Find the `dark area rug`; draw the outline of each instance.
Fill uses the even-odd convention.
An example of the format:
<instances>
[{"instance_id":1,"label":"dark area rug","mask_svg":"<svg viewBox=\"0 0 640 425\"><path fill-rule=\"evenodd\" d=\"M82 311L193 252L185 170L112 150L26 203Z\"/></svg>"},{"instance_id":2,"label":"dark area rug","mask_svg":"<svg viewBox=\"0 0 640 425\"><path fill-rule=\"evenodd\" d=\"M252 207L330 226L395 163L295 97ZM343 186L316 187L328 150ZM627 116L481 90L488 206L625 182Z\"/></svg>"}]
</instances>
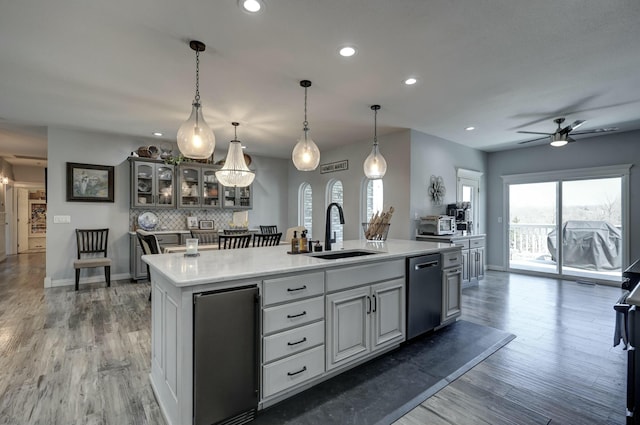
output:
<instances>
[{"instance_id":1,"label":"dark area rug","mask_svg":"<svg viewBox=\"0 0 640 425\"><path fill-rule=\"evenodd\" d=\"M512 340L516 336L503 331L465 321L457 321L451 325L403 344L399 348L319 384L276 405L260 411L252 425L349 425L390 424L402 416Z\"/></svg>"}]
</instances>

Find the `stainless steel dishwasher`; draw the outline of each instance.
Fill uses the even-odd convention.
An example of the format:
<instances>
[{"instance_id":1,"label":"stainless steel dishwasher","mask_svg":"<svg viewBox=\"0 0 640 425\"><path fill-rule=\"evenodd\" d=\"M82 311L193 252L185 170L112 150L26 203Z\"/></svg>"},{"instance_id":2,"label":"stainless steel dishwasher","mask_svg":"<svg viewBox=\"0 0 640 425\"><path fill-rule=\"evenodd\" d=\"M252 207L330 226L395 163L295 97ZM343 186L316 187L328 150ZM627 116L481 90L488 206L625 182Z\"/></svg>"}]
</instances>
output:
<instances>
[{"instance_id":1,"label":"stainless steel dishwasher","mask_svg":"<svg viewBox=\"0 0 640 425\"><path fill-rule=\"evenodd\" d=\"M259 398L259 328L258 324L259 312L259 292L257 286L248 286L239 288L203 293L194 295L194 421L194 425L229 424L244 424L254 420Z\"/></svg>"},{"instance_id":2,"label":"stainless steel dishwasher","mask_svg":"<svg viewBox=\"0 0 640 425\"><path fill-rule=\"evenodd\" d=\"M407 258L407 289L406 293L407 299L407 340L434 329L441 324L442 304L442 285L440 253Z\"/></svg>"}]
</instances>

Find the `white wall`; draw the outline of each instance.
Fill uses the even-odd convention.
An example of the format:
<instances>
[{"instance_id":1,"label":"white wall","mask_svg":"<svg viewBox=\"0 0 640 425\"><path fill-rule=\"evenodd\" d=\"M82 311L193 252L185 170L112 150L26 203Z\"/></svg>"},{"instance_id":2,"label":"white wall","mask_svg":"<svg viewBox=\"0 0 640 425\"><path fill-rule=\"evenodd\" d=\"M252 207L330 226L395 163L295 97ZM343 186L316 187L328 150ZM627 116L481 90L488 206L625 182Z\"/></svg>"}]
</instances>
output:
<instances>
[{"instance_id":1,"label":"white wall","mask_svg":"<svg viewBox=\"0 0 640 425\"><path fill-rule=\"evenodd\" d=\"M297 226L298 212L298 191L301 184L306 181L311 185L313 193L313 239L324 240L326 213L326 184L332 179L342 180L344 195L344 240L360 238L361 221L360 210L360 190L364 178L363 163L371 150L372 140L369 139L321 152L320 165L343 160L349 160L348 170L322 174L319 168L311 172L297 171L289 159L289 210L287 227ZM391 134L378 137L381 152L387 161L387 172L384 178L384 209L394 206L395 210L390 227L389 238L407 239L409 235L408 221L409 213L409 160L410 142L408 129Z\"/></svg>"},{"instance_id":2,"label":"white wall","mask_svg":"<svg viewBox=\"0 0 640 425\"><path fill-rule=\"evenodd\" d=\"M76 254L75 229L108 227L110 231L109 238L109 255L114 261L111 272L113 280L129 278L129 234L130 178L128 155L140 146L159 144L158 140L51 127L48 131L48 187L47 244L45 285L69 285L74 283L74 270L72 264ZM286 226L287 206L287 160L256 157L252 155L253 162L251 166L256 172L256 180L253 198L254 208L248 215L251 226L262 224L276 224L281 227ZM115 198L113 203L66 202L66 162L72 162L115 166ZM57 215L71 215L71 224L54 224L52 218ZM102 269L82 271L82 277L90 276L101 280ZM225 152L216 150L216 157L225 158Z\"/></svg>"},{"instance_id":3,"label":"white wall","mask_svg":"<svg viewBox=\"0 0 640 425\"><path fill-rule=\"evenodd\" d=\"M462 168L477 171L484 173L480 185L481 192L479 197L480 215L479 232L484 233L485 229L486 193L486 185L485 172L487 161L487 154L483 152L427 134L412 130L411 135L411 199L410 214L412 222L411 236L415 235L416 218L427 215L446 214L446 204L455 203L457 198L457 169ZM445 185L446 191L442 205L434 205L429 197L428 191L431 175L442 176Z\"/></svg>"},{"instance_id":4,"label":"white wall","mask_svg":"<svg viewBox=\"0 0 640 425\"><path fill-rule=\"evenodd\" d=\"M636 131L586 138L559 148L554 148L548 145L490 153L488 155L487 179L488 185L487 244L487 265L499 269L507 266L504 262L506 248L503 241L505 228L505 223L498 223L498 217L503 217L503 183L501 176L505 175L574 169L631 163L636 163L631 169L629 181L630 189L630 262L640 257L640 226L637 219L640 214L640 172L637 163L640 159L640 131Z\"/></svg>"},{"instance_id":5,"label":"white wall","mask_svg":"<svg viewBox=\"0 0 640 425\"><path fill-rule=\"evenodd\" d=\"M25 183L35 183L44 186L45 180L45 176L44 167L34 166L18 165L14 165L13 168L14 176L14 180L18 182Z\"/></svg>"}]
</instances>

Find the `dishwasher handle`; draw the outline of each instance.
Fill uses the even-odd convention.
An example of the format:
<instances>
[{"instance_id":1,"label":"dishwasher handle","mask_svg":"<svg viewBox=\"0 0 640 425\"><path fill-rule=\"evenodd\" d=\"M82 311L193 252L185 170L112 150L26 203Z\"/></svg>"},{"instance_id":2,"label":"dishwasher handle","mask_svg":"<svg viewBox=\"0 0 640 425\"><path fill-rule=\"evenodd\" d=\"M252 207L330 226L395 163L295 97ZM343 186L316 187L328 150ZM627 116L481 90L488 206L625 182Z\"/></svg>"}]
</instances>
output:
<instances>
[{"instance_id":1,"label":"dishwasher handle","mask_svg":"<svg viewBox=\"0 0 640 425\"><path fill-rule=\"evenodd\" d=\"M417 264L414 266L415 270L420 270L425 268L436 267L439 265L439 261L435 260L437 261L433 261L422 263Z\"/></svg>"}]
</instances>

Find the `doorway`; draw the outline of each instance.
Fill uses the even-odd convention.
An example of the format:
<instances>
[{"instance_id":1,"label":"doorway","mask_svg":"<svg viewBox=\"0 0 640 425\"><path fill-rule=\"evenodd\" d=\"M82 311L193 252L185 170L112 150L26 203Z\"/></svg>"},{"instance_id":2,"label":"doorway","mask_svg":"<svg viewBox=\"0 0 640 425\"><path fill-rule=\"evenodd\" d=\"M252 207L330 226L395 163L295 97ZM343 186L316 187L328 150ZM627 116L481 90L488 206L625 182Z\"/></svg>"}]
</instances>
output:
<instances>
[{"instance_id":1,"label":"doorway","mask_svg":"<svg viewBox=\"0 0 640 425\"><path fill-rule=\"evenodd\" d=\"M17 188L17 253L24 253L43 252L46 250L47 208L45 189L38 187L33 188L23 187Z\"/></svg>"},{"instance_id":2,"label":"doorway","mask_svg":"<svg viewBox=\"0 0 640 425\"><path fill-rule=\"evenodd\" d=\"M533 175L505 176L505 192L507 199L507 258L508 270L550 274L589 282L604 281L620 282L623 268L628 262L628 216L627 212L628 198L628 168L602 167L602 169L568 171L545 176L538 174Z\"/></svg>"}]
</instances>

